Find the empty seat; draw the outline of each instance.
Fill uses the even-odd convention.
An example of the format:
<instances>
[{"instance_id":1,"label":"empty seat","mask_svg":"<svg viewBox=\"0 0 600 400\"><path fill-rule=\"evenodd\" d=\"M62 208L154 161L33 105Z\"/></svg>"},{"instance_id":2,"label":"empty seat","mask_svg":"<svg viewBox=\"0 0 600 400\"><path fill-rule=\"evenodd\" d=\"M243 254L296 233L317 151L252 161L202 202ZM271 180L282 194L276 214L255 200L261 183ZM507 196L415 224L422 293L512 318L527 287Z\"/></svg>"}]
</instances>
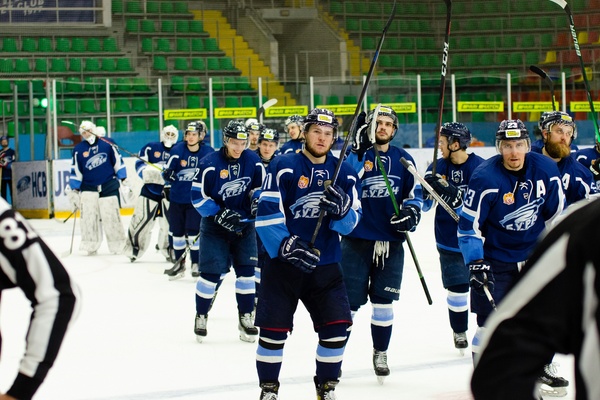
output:
<instances>
[{"instance_id":1,"label":"empty seat","mask_svg":"<svg viewBox=\"0 0 600 400\"><path fill-rule=\"evenodd\" d=\"M51 61L50 72L60 73L68 71L67 70L66 59L62 58L52 58Z\"/></svg>"},{"instance_id":2,"label":"empty seat","mask_svg":"<svg viewBox=\"0 0 600 400\"><path fill-rule=\"evenodd\" d=\"M45 73L48 72L47 58L36 58L35 61L34 71L37 72L41 72Z\"/></svg>"},{"instance_id":3,"label":"empty seat","mask_svg":"<svg viewBox=\"0 0 600 400\"><path fill-rule=\"evenodd\" d=\"M141 51L145 53L151 53L153 50L153 42L152 38L143 38L141 41Z\"/></svg>"},{"instance_id":4,"label":"empty seat","mask_svg":"<svg viewBox=\"0 0 600 400\"><path fill-rule=\"evenodd\" d=\"M53 51L52 42L50 38L45 38L43 37L38 39L38 52L51 52Z\"/></svg>"},{"instance_id":5,"label":"empty seat","mask_svg":"<svg viewBox=\"0 0 600 400\"><path fill-rule=\"evenodd\" d=\"M175 25L174 21L170 20L163 20L161 23L161 32L166 33L174 33L175 31Z\"/></svg>"},{"instance_id":6,"label":"empty seat","mask_svg":"<svg viewBox=\"0 0 600 400\"><path fill-rule=\"evenodd\" d=\"M114 121L114 132L127 132L129 131L127 118L126 118L120 117L122 118L115 118Z\"/></svg>"},{"instance_id":7,"label":"empty seat","mask_svg":"<svg viewBox=\"0 0 600 400\"><path fill-rule=\"evenodd\" d=\"M146 118L142 117L133 117L131 121L132 123L132 131L143 131L147 130L147 123Z\"/></svg>"},{"instance_id":8,"label":"empty seat","mask_svg":"<svg viewBox=\"0 0 600 400\"><path fill-rule=\"evenodd\" d=\"M118 52L118 48L117 41L115 37L105 37L103 40L103 50L106 52ZM89 43L88 41L88 45L89 47Z\"/></svg>"},{"instance_id":9,"label":"empty seat","mask_svg":"<svg viewBox=\"0 0 600 400\"><path fill-rule=\"evenodd\" d=\"M206 90L200 78L192 76L187 78L187 90L190 91L201 91Z\"/></svg>"},{"instance_id":10,"label":"empty seat","mask_svg":"<svg viewBox=\"0 0 600 400\"><path fill-rule=\"evenodd\" d=\"M219 58L215 57L208 57L206 60L206 65L208 70L219 70L220 68Z\"/></svg>"},{"instance_id":11,"label":"empty seat","mask_svg":"<svg viewBox=\"0 0 600 400\"><path fill-rule=\"evenodd\" d=\"M160 121L158 117L150 117L148 120L148 129L152 131L156 131L160 130Z\"/></svg>"},{"instance_id":12,"label":"empty seat","mask_svg":"<svg viewBox=\"0 0 600 400\"><path fill-rule=\"evenodd\" d=\"M189 21L185 20L180 20L176 21L176 32L181 33L188 33L189 31Z\"/></svg>"},{"instance_id":13,"label":"empty seat","mask_svg":"<svg viewBox=\"0 0 600 400\"><path fill-rule=\"evenodd\" d=\"M176 70L183 71L187 71L189 68L188 63L188 59L183 57L176 57L174 60L174 69Z\"/></svg>"},{"instance_id":14,"label":"empty seat","mask_svg":"<svg viewBox=\"0 0 600 400\"><path fill-rule=\"evenodd\" d=\"M100 62L98 58L87 58L85 64L84 71L89 72L95 72L100 71Z\"/></svg>"},{"instance_id":15,"label":"empty seat","mask_svg":"<svg viewBox=\"0 0 600 400\"><path fill-rule=\"evenodd\" d=\"M28 37L26 37L22 39L21 46L21 51L28 52L36 52L37 50L37 40L34 38Z\"/></svg>"},{"instance_id":16,"label":"empty seat","mask_svg":"<svg viewBox=\"0 0 600 400\"><path fill-rule=\"evenodd\" d=\"M168 68L168 66L166 58L162 56L155 56L153 62L153 67L155 70L162 71L166 71Z\"/></svg>"},{"instance_id":17,"label":"empty seat","mask_svg":"<svg viewBox=\"0 0 600 400\"><path fill-rule=\"evenodd\" d=\"M127 1L126 4L126 12L129 13L142 13L142 11L141 2L137 1Z\"/></svg>"},{"instance_id":18,"label":"empty seat","mask_svg":"<svg viewBox=\"0 0 600 400\"><path fill-rule=\"evenodd\" d=\"M231 70L235 69L232 59L229 57L222 57L219 59L219 63L220 69L225 70Z\"/></svg>"},{"instance_id":19,"label":"empty seat","mask_svg":"<svg viewBox=\"0 0 600 400\"><path fill-rule=\"evenodd\" d=\"M71 50L74 52L85 52L86 50L86 44L84 39L80 37L73 37L71 43Z\"/></svg>"},{"instance_id":20,"label":"empty seat","mask_svg":"<svg viewBox=\"0 0 600 400\"><path fill-rule=\"evenodd\" d=\"M159 52L172 52L171 47L170 40L167 38L158 38L156 42L156 50Z\"/></svg>"},{"instance_id":21,"label":"empty seat","mask_svg":"<svg viewBox=\"0 0 600 400\"><path fill-rule=\"evenodd\" d=\"M81 99L80 102L80 111L83 113L98 113L97 109L96 104L94 99Z\"/></svg>"},{"instance_id":22,"label":"empty seat","mask_svg":"<svg viewBox=\"0 0 600 400\"><path fill-rule=\"evenodd\" d=\"M69 52L71 49L71 43L69 39L67 38L57 38L55 44L55 50L59 52Z\"/></svg>"},{"instance_id":23,"label":"empty seat","mask_svg":"<svg viewBox=\"0 0 600 400\"><path fill-rule=\"evenodd\" d=\"M162 2L161 3L161 13L170 14L172 14L174 10L173 5L173 3L168 1L164 1Z\"/></svg>"},{"instance_id":24,"label":"empty seat","mask_svg":"<svg viewBox=\"0 0 600 400\"><path fill-rule=\"evenodd\" d=\"M186 38L177 38L176 41L176 51L181 52L189 52L190 50L190 40Z\"/></svg>"},{"instance_id":25,"label":"empty seat","mask_svg":"<svg viewBox=\"0 0 600 400\"><path fill-rule=\"evenodd\" d=\"M132 89L136 91L140 91L141 92L150 90L150 88L146 79L147 78L141 77L134 77L132 83Z\"/></svg>"},{"instance_id":26,"label":"empty seat","mask_svg":"<svg viewBox=\"0 0 600 400\"><path fill-rule=\"evenodd\" d=\"M74 72L81 72L83 67L82 59L80 58L70 58L69 61L69 71Z\"/></svg>"},{"instance_id":27,"label":"empty seat","mask_svg":"<svg viewBox=\"0 0 600 400\"><path fill-rule=\"evenodd\" d=\"M159 101L158 97L152 97L147 99L147 110L153 112L158 112L159 110Z\"/></svg>"},{"instance_id":28,"label":"empty seat","mask_svg":"<svg viewBox=\"0 0 600 400\"><path fill-rule=\"evenodd\" d=\"M112 72L115 71L115 59L113 58L103 58L102 60L101 67L102 71L108 72Z\"/></svg>"},{"instance_id":29,"label":"empty seat","mask_svg":"<svg viewBox=\"0 0 600 400\"><path fill-rule=\"evenodd\" d=\"M191 41L191 47L192 51L196 52L200 52L204 51L205 47L204 46L204 40L201 38L192 38Z\"/></svg>"},{"instance_id":30,"label":"empty seat","mask_svg":"<svg viewBox=\"0 0 600 400\"><path fill-rule=\"evenodd\" d=\"M5 37L4 39L3 37L2 47L2 51L5 52L18 52L17 44L17 40L14 38L9 37Z\"/></svg>"},{"instance_id":31,"label":"empty seat","mask_svg":"<svg viewBox=\"0 0 600 400\"><path fill-rule=\"evenodd\" d=\"M146 4L146 13L150 13L154 14L159 13L160 9L160 6L158 2L154 1L147 1Z\"/></svg>"},{"instance_id":32,"label":"empty seat","mask_svg":"<svg viewBox=\"0 0 600 400\"><path fill-rule=\"evenodd\" d=\"M155 21L151 20L141 20L140 25L140 31L146 33L153 33L156 31L155 26Z\"/></svg>"},{"instance_id":33,"label":"empty seat","mask_svg":"<svg viewBox=\"0 0 600 400\"><path fill-rule=\"evenodd\" d=\"M204 40L204 47L205 51L218 51L220 50L216 39L214 38L208 38Z\"/></svg>"},{"instance_id":34,"label":"empty seat","mask_svg":"<svg viewBox=\"0 0 600 400\"><path fill-rule=\"evenodd\" d=\"M133 111L141 112L145 112L147 109L146 99L144 98L133 98L131 101L131 107Z\"/></svg>"},{"instance_id":35,"label":"empty seat","mask_svg":"<svg viewBox=\"0 0 600 400\"><path fill-rule=\"evenodd\" d=\"M77 100L75 99L64 99L62 104L63 106L63 112L66 114L75 114L78 112L77 105Z\"/></svg>"},{"instance_id":36,"label":"empty seat","mask_svg":"<svg viewBox=\"0 0 600 400\"><path fill-rule=\"evenodd\" d=\"M196 58L192 58L191 64L191 68L194 70L199 71L204 71L206 68L205 62L204 58L198 57L194 57Z\"/></svg>"},{"instance_id":37,"label":"empty seat","mask_svg":"<svg viewBox=\"0 0 600 400\"><path fill-rule=\"evenodd\" d=\"M193 33L202 33L204 32L203 23L202 21L196 20L191 20L193 21L189 21L189 31Z\"/></svg>"},{"instance_id":38,"label":"empty seat","mask_svg":"<svg viewBox=\"0 0 600 400\"><path fill-rule=\"evenodd\" d=\"M14 68L15 72L26 73L31 71L30 65L28 59L24 59L20 58L22 59L16 59Z\"/></svg>"},{"instance_id":39,"label":"empty seat","mask_svg":"<svg viewBox=\"0 0 600 400\"><path fill-rule=\"evenodd\" d=\"M123 98L119 98L115 99L113 104L114 106L114 112L119 113L131 112L131 105L129 99Z\"/></svg>"},{"instance_id":40,"label":"empty seat","mask_svg":"<svg viewBox=\"0 0 600 400\"><path fill-rule=\"evenodd\" d=\"M184 78L180 76L171 76L171 90L176 91L183 91L184 89Z\"/></svg>"},{"instance_id":41,"label":"empty seat","mask_svg":"<svg viewBox=\"0 0 600 400\"><path fill-rule=\"evenodd\" d=\"M139 21L136 19L130 19L126 20L126 32L131 33L135 33L139 31Z\"/></svg>"}]
</instances>

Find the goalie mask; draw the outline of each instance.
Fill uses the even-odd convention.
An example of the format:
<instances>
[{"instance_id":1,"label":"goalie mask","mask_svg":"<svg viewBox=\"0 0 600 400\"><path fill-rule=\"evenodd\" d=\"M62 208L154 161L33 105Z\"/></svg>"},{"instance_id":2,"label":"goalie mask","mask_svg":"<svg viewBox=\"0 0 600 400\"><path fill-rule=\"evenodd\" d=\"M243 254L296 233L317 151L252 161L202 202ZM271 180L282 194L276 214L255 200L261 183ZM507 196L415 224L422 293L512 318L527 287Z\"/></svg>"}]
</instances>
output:
<instances>
[{"instance_id":1,"label":"goalie mask","mask_svg":"<svg viewBox=\"0 0 600 400\"><path fill-rule=\"evenodd\" d=\"M79 132L82 136L84 140L91 144L95 143L96 137L96 126L93 122L89 121L82 121L79 128Z\"/></svg>"},{"instance_id":2,"label":"goalie mask","mask_svg":"<svg viewBox=\"0 0 600 400\"><path fill-rule=\"evenodd\" d=\"M175 144L177 143L179 135L178 129L173 125L169 125L165 127L164 127L161 134L161 142L163 143L165 147L170 148Z\"/></svg>"}]
</instances>

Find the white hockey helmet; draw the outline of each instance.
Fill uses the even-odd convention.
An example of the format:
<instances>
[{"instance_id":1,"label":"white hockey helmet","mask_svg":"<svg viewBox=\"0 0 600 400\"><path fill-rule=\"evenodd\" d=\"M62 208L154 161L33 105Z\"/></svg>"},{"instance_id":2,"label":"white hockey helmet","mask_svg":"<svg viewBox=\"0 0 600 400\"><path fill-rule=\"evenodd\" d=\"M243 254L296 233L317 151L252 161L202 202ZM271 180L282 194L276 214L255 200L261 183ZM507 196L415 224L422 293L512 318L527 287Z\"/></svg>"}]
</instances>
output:
<instances>
[{"instance_id":1,"label":"white hockey helmet","mask_svg":"<svg viewBox=\"0 0 600 400\"><path fill-rule=\"evenodd\" d=\"M96 126L94 133L98 136L101 137L105 137L106 135L106 129L102 126Z\"/></svg>"},{"instance_id":2,"label":"white hockey helmet","mask_svg":"<svg viewBox=\"0 0 600 400\"><path fill-rule=\"evenodd\" d=\"M161 141L165 146L169 148L173 146L173 145L177 143L179 136L179 132L177 128L173 125L168 125L163 128L161 135Z\"/></svg>"},{"instance_id":3,"label":"white hockey helmet","mask_svg":"<svg viewBox=\"0 0 600 400\"><path fill-rule=\"evenodd\" d=\"M85 120L81 122L79 129L79 133L81 134L84 132L88 132L94 134L95 134L96 126L92 121Z\"/></svg>"}]
</instances>

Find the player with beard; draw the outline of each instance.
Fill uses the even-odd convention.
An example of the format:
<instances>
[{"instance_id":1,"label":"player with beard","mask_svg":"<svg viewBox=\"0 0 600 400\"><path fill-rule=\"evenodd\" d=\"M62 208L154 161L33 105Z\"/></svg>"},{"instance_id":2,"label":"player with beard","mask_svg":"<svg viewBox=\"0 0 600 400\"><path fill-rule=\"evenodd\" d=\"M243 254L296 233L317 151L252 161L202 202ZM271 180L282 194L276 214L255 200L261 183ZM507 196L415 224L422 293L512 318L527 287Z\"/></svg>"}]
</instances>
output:
<instances>
[{"instance_id":1,"label":"player with beard","mask_svg":"<svg viewBox=\"0 0 600 400\"><path fill-rule=\"evenodd\" d=\"M518 280L522 266L530 255L546 225L551 223L562 212L565 203L560 174L555 162L540 154L531 152L529 134L523 122L518 120L502 120L496 134L496 146L499 154L488 159L478 166L473 173L464 197L464 203L459 222L458 237L459 246L470 272L471 300L471 311L475 313L478 327L472 342L472 350L476 355L480 350L479 344L485 322L493 310L490 297L498 305Z\"/></svg>"},{"instance_id":2,"label":"player with beard","mask_svg":"<svg viewBox=\"0 0 600 400\"><path fill-rule=\"evenodd\" d=\"M352 150L346 161L353 166L361 181L360 195L363 213L363 217L356 228L341 239L342 259L341 263L353 318L360 307L370 301L372 306L371 327L374 372L381 384L390 371L387 362L387 351L391 339L393 320L393 301L398 301L403 273L405 232L414 231L420 219L422 204L421 187L410 172L399 161L404 158L414 165L414 159L404 150L390 144L398 128L398 120L395 112L391 107L381 106L376 116L372 110L365 121L364 112L359 117ZM368 135L372 124L376 124L374 145L377 149L397 202L401 207L399 215L395 215L395 210L378 164L372 142Z\"/></svg>"},{"instance_id":3,"label":"player with beard","mask_svg":"<svg viewBox=\"0 0 600 400\"><path fill-rule=\"evenodd\" d=\"M344 162L339 165L339 174L333 184L329 184L340 161L329 152L338 135L338 122L331 110L315 108L306 116L303 129L306 142L302 152L279 155L269 166L258 205L256 228L268 254L263 270L256 313L256 325L260 327L259 342L256 361L262 400L278 398L279 383L278 379L283 359L283 348L289 332L293 330L293 317L299 301L303 302L310 315L319 338L316 354L316 375L314 379L318 399L334 398L334 391L337 384L346 342L346 331L352 322L348 299L340 265L341 252L339 235L349 234L356 226L361 216L360 201L357 191L358 178L350 165ZM318 218L322 212L322 224L312 244Z\"/></svg>"},{"instance_id":4,"label":"player with beard","mask_svg":"<svg viewBox=\"0 0 600 400\"><path fill-rule=\"evenodd\" d=\"M290 135L290 140L284 144L282 146L280 150L281 154L284 154L292 152L296 153L301 151L303 146L304 141L303 128L304 118L299 115L290 115L286 120L284 125L285 127L285 131Z\"/></svg>"},{"instance_id":5,"label":"player with beard","mask_svg":"<svg viewBox=\"0 0 600 400\"><path fill-rule=\"evenodd\" d=\"M544 145L540 152L545 155L553 159L557 164L562 178L563 190L565 194L565 198L568 205L582 199L588 198L590 194L596 193L596 185L594 179L593 174L573 157L571 157L571 143L577 136L577 128L571 116L566 113L558 111L554 111L547 115L542 123L542 134Z\"/></svg>"},{"instance_id":6,"label":"player with beard","mask_svg":"<svg viewBox=\"0 0 600 400\"><path fill-rule=\"evenodd\" d=\"M257 197L264 178L264 167L255 152L247 148L249 137L247 129L241 121L231 121L223 130L223 147L218 151L205 157L199 165L198 173L193 181L191 197L193 206L202 217L200 228L200 242L203 248L200 258L200 276L196 286L196 309L195 330L196 338L200 343L207 335L207 318L214 297L220 283L232 264L236 275L235 289L239 321L238 327L240 341L255 342L258 332L253 323L253 316L255 293L254 273L257 262L257 253L256 232L252 223L247 220L251 218L251 206L254 197Z\"/></svg>"},{"instance_id":7,"label":"player with beard","mask_svg":"<svg viewBox=\"0 0 600 400\"><path fill-rule=\"evenodd\" d=\"M267 127L261 123L257 120L253 118L246 120L245 124L248 134L248 148L253 151L258 151L259 141L262 131Z\"/></svg>"},{"instance_id":8,"label":"player with beard","mask_svg":"<svg viewBox=\"0 0 600 400\"><path fill-rule=\"evenodd\" d=\"M185 252L186 245L190 247L190 255L192 266L191 271L192 277L199 277L199 242L197 238L200 228L200 216L193 207L191 200L191 194L192 182L199 172L200 160L205 156L214 152L212 147L203 143L207 130L206 124L202 121L196 121L188 124L184 134L184 141L172 147L169 159L163 171L165 182L171 182L169 194L170 203L169 212L169 220L170 232L173 238L174 261L178 260ZM171 280L182 278L185 272L185 260L164 271Z\"/></svg>"}]
</instances>

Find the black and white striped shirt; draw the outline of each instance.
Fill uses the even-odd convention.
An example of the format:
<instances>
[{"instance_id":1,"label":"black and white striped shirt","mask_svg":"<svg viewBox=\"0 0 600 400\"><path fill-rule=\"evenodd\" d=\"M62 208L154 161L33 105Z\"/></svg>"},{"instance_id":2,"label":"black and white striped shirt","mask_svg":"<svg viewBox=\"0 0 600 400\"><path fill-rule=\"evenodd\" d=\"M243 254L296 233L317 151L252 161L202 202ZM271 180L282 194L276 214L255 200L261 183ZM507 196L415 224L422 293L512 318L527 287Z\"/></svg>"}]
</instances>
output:
<instances>
[{"instance_id":1,"label":"black and white striped shirt","mask_svg":"<svg viewBox=\"0 0 600 400\"><path fill-rule=\"evenodd\" d=\"M528 261L521 279L502 302L497 311L490 316L481 343L483 350L473 374L471 385L475 399L537 399L536 381L545 365L552 359L554 353L573 354L575 358L576 399L600 399L600 308L598 303L600 290L600 200L594 200L573 211L544 238Z\"/></svg>"},{"instance_id":2,"label":"black and white striped shirt","mask_svg":"<svg viewBox=\"0 0 600 400\"><path fill-rule=\"evenodd\" d=\"M36 233L31 228L21 215L14 212L4 200L0 198L0 291L16 287L20 288L31 303L33 311L26 339L26 347L24 356L20 363L19 372L13 384L7 393L18 399L31 399L41 384L55 360L69 324L76 314L78 302L78 289L59 260Z\"/></svg>"}]
</instances>

